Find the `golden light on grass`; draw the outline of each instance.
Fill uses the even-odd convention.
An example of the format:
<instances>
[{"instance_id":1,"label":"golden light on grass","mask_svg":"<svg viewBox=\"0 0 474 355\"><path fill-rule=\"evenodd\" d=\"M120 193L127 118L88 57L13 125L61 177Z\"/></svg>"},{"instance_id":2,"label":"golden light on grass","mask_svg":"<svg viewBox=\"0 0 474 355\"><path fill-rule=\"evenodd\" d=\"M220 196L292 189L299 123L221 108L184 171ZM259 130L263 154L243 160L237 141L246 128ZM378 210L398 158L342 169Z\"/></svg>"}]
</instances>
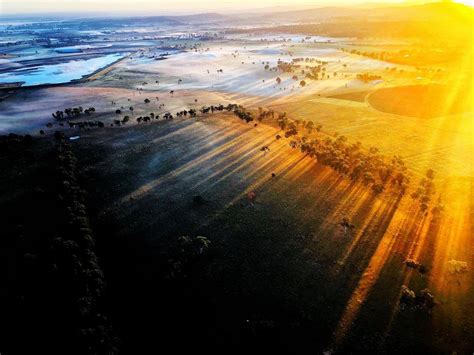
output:
<instances>
[{"instance_id":1,"label":"golden light on grass","mask_svg":"<svg viewBox=\"0 0 474 355\"><path fill-rule=\"evenodd\" d=\"M458 329L462 326L464 301L474 287L473 278L466 275L452 275L447 271L448 260L458 260L467 261L471 270L474 258L472 253L473 233L472 209L474 204L472 191L474 179L472 165L474 154L473 86L472 65L473 67L472 42L465 44L465 50L460 58L453 59L453 65L443 74L441 84L448 88L439 92L434 91L428 94L429 100L418 102L428 106L439 106L443 115L428 118L431 130L426 132L426 139L422 150L430 153L430 158L425 161L424 170L437 164L436 157L444 152L438 148L448 143L449 147L448 160L455 157L465 157L465 167L461 170L449 170L437 179L439 186L439 196L445 207L444 216L438 219L431 213L426 214L414 211L412 207L403 206L397 210L364 271L347 304L334 334L334 347L341 345L347 332L357 318L358 313L377 282L380 274L388 260L396 255L428 263L431 268L427 277L427 285L444 305L443 309L444 322L451 322L451 328ZM375 215L382 201L374 204L371 214L363 223L350 244L341 260L341 264L345 263L352 252L357 247L363 231ZM410 281L416 271L404 269L400 264L401 279L399 285L410 285ZM453 37L457 36L457 29L452 27L452 23L441 24ZM469 16L472 23L472 8L452 15L464 17ZM390 329L392 322L398 310L395 306L391 318L387 320L386 331ZM408 242L403 235L408 229L410 232ZM434 316L434 326L442 318ZM415 174L415 179L419 179L419 174ZM397 97L391 99L396 103ZM408 227L414 223L414 228Z\"/></svg>"}]
</instances>

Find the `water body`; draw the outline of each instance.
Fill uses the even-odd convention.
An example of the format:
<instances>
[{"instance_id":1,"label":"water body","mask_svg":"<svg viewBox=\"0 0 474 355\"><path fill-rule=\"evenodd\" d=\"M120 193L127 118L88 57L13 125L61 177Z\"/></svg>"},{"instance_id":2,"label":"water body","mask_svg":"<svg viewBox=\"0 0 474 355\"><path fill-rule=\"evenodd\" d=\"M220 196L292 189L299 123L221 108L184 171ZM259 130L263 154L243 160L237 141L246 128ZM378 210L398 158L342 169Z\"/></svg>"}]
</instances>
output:
<instances>
[{"instance_id":1,"label":"water body","mask_svg":"<svg viewBox=\"0 0 474 355\"><path fill-rule=\"evenodd\" d=\"M52 84L67 83L73 80L80 79L122 58L125 55L116 53L105 55L100 57L88 59L75 59L64 63L48 64L25 68L18 68L8 72L0 74L0 83L23 83L22 86L34 86L46 84Z\"/></svg>"}]
</instances>

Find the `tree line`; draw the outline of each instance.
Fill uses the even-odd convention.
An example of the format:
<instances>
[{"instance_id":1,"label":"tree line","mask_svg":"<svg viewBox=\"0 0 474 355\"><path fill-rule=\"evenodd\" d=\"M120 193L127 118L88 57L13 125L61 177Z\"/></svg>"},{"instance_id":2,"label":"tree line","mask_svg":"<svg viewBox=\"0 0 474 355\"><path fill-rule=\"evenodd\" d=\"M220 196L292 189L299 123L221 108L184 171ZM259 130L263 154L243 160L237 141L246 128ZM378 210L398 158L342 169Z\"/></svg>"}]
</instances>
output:
<instances>
[{"instance_id":1,"label":"tree line","mask_svg":"<svg viewBox=\"0 0 474 355\"><path fill-rule=\"evenodd\" d=\"M58 131L55 135L56 141L55 153L57 165L56 169L57 175L57 204L62 215L54 217L60 225L60 233L52 239L48 258L51 265L53 280L57 281L58 289L61 295L64 311L70 313L71 330L75 344L69 344L72 348L77 347L79 353L102 353L113 354L117 352L119 342L112 331L109 321L103 314L100 303L104 295L106 285L104 275L95 253L95 241L93 232L90 226L85 203L85 192L80 186L78 175L77 160L64 136Z\"/></svg>"},{"instance_id":2,"label":"tree line","mask_svg":"<svg viewBox=\"0 0 474 355\"><path fill-rule=\"evenodd\" d=\"M290 146L313 158L317 162L330 167L341 175L370 187L374 193L378 194L390 190L404 195L410 185L410 175L404 161L398 156L388 158L382 155L377 147L364 148L360 142L350 143L345 135L328 136L321 133L322 125L310 121L289 119L285 113L277 113L272 110L266 110L259 108L256 116L242 105L230 103L226 105L204 105L199 110L193 109L186 109L176 112L176 117L195 118L198 113L205 115L224 111L231 112L240 119L248 123L256 119L260 122L267 119L273 120L283 132L285 138L290 139ZM426 211L432 203L435 192L434 178L435 174L430 168L411 194L413 199L418 201L422 210ZM158 114L151 113L146 116L140 116L135 119L137 123L145 122L160 119ZM80 128L97 126L101 128L105 125L95 122L70 123L70 126ZM130 117L126 115L121 119L113 121L115 125L123 125L130 121ZM440 214L443 210L443 206L439 198L433 210ZM174 118L173 114L166 112L163 116L163 120L170 120ZM369 74L365 79L374 79ZM276 139L281 139L281 135L277 134Z\"/></svg>"},{"instance_id":3,"label":"tree line","mask_svg":"<svg viewBox=\"0 0 474 355\"><path fill-rule=\"evenodd\" d=\"M413 191L410 196L419 202L421 210L426 211L433 202L436 190L434 181L435 173L432 169L428 169L417 185L410 185L411 177L408 168L400 156L387 157L381 154L377 147L365 148L360 142L350 143L346 136L336 134L332 136L321 134L322 126L311 121L289 119L285 113L276 113L271 110L266 110L259 108L257 120L272 119L284 133L284 137L290 139L289 145L293 148L298 149L306 155L312 158L318 163L328 166L338 173L353 181L359 182L370 187L375 194L379 194L385 191L394 191L403 196L411 186ZM432 211L436 214L442 213L444 208L440 199L435 202ZM280 134L275 136L277 140L282 138Z\"/></svg>"}]
</instances>

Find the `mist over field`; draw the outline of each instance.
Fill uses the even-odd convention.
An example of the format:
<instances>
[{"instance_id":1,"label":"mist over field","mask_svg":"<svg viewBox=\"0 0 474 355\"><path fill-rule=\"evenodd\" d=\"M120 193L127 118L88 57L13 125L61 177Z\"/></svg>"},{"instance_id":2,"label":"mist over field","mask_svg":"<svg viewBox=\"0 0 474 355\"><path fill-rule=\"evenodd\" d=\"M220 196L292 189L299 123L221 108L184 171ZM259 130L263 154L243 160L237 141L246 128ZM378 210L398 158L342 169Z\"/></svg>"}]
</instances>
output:
<instances>
[{"instance_id":1,"label":"mist over field","mask_svg":"<svg viewBox=\"0 0 474 355\"><path fill-rule=\"evenodd\" d=\"M367 354L471 354L474 350L474 317L471 310L474 297L473 166L474 140L472 54L473 7L461 2L268 2L159 2L88 1L40 2L6 0L0 8L0 88L0 278L0 354L134 354L204 352L210 353Z\"/></svg>"}]
</instances>

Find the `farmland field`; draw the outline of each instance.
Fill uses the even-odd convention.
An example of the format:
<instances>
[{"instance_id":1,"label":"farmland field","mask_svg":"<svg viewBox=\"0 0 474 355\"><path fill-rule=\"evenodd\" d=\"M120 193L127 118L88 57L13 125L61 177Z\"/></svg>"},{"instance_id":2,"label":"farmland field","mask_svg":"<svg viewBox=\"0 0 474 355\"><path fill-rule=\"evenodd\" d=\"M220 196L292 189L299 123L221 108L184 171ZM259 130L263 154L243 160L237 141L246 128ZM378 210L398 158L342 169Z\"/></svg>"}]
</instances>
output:
<instances>
[{"instance_id":1,"label":"farmland field","mask_svg":"<svg viewBox=\"0 0 474 355\"><path fill-rule=\"evenodd\" d=\"M474 349L474 248L472 50L466 39L472 34L472 7L456 3L339 6L289 11L256 9L254 13L203 13L194 15L152 16L150 1L146 16L89 16L13 17L0 23L0 255L6 268L0 269L0 312L5 319L0 328L0 354L148 354L168 351L190 353L202 349L212 354L359 354L470 354Z\"/></svg>"},{"instance_id":2,"label":"farmland field","mask_svg":"<svg viewBox=\"0 0 474 355\"><path fill-rule=\"evenodd\" d=\"M471 103L465 101L465 97L453 95L451 87L439 85L421 85L414 86L387 88L377 90L369 96L368 100L371 105L381 111L406 116L421 118L429 118L452 115L465 112L469 112ZM469 86L458 88L463 95L469 95ZM452 97L449 107L446 107L445 100L449 100L450 94Z\"/></svg>"}]
</instances>

